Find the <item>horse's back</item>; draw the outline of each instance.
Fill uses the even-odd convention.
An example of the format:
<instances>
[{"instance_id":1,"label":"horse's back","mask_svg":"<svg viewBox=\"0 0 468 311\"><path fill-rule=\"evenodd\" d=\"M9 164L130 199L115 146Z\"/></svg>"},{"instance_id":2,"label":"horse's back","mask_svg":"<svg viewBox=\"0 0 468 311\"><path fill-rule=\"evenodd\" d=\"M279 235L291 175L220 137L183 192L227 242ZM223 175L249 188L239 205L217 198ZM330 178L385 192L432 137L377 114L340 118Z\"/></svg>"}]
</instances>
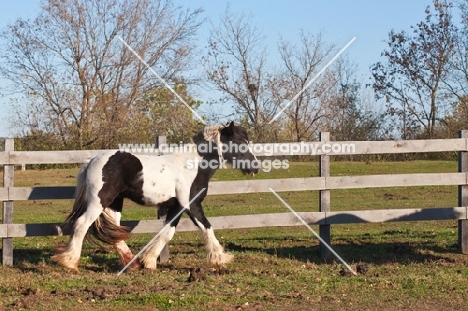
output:
<instances>
[{"instance_id":1,"label":"horse's back","mask_svg":"<svg viewBox=\"0 0 468 311\"><path fill-rule=\"evenodd\" d=\"M194 180L198 172L197 159L199 158L197 154L189 153L177 153L158 156L156 155L143 155L117 151L110 151L101 154L92 159L88 165L87 182L92 195L99 196L102 202L102 196L108 194L109 200L117 195L129 198L137 203L147 205L156 205L179 195L188 196L187 192Z\"/></svg>"},{"instance_id":2,"label":"horse's back","mask_svg":"<svg viewBox=\"0 0 468 311\"><path fill-rule=\"evenodd\" d=\"M191 185L195 179L198 172L198 167L194 164L199 156L192 154L170 154L166 155L156 156L134 155L141 161L143 168L142 174L143 182L143 191L146 205L155 205L166 201L173 197L184 196L188 196Z\"/></svg>"}]
</instances>

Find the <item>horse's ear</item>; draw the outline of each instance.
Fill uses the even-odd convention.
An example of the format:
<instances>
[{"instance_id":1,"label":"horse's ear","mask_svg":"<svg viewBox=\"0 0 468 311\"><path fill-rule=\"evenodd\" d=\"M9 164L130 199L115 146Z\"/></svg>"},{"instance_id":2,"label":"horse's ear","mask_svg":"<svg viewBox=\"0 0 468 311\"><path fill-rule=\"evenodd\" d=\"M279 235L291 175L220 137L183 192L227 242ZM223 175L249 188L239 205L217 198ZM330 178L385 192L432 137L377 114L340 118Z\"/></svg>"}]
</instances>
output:
<instances>
[{"instance_id":1,"label":"horse's ear","mask_svg":"<svg viewBox=\"0 0 468 311\"><path fill-rule=\"evenodd\" d=\"M234 121L231 121L229 125L228 126L230 134L234 134L234 130L235 124L234 126Z\"/></svg>"}]
</instances>

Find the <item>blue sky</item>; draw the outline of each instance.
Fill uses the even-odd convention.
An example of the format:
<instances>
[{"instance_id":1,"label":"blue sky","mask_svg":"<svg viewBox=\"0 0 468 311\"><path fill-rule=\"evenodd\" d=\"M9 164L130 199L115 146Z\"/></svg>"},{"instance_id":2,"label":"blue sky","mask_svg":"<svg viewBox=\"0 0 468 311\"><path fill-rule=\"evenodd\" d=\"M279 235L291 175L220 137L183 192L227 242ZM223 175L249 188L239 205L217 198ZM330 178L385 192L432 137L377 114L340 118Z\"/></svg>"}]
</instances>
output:
<instances>
[{"instance_id":1,"label":"blue sky","mask_svg":"<svg viewBox=\"0 0 468 311\"><path fill-rule=\"evenodd\" d=\"M203 8L205 17L213 19L216 24L225 9L229 1L232 12L244 12L252 15L253 19L260 30L266 35L269 50L274 51L280 35L292 41L296 41L300 28L315 33L323 30L327 36L328 42L334 42L341 48L354 37L358 38L346 51L350 60L357 64L362 79L367 79L369 66L380 60L380 54L385 48L385 41L390 30L407 30L413 25L424 19L426 6L432 5L432 0L330 0L326 1L312 0L268 0L238 0L234 1L214 0L194 0L188 1L174 0L175 3L192 8ZM0 25L1 29L18 18L32 18L38 13L40 0L18 0L16 1L2 1L0 9ZM0 98L0 137L10 136L9 125L6 121L10 112L7 98ZM205 42L207 35L206 31L209 25L207 23L200 33L200 43Z\"/></svg>"}]
</instances>

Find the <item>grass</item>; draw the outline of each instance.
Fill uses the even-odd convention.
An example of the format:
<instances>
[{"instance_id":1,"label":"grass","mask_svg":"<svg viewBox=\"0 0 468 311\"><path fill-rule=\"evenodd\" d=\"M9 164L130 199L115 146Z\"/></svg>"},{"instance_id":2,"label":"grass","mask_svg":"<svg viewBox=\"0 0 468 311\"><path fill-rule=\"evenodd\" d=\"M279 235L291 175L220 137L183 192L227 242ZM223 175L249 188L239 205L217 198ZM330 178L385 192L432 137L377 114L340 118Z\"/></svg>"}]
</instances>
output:
<instances>
[{"instance_id":1,"label":"grass","mask_svg":"<svg viewBox=\"0 0 468 311\"><path fill-rule=\"evenodd\" d=\"M62 237L15 238L14 267L0 266L0 309L63 310L68 309L157 310L283 310L287 308L298 310L399 310L403 309L464 310L468 309L468 256L459 253L457 242L457 221L427 221L370 224L348 224L332 226L332 246L354 268L362 268L364 273L352 277L335 259L324 260L317 254L318 242L305 227L292 227L220 230L215 233L223 245L235 255L235 261L225 269L212 269L206 265L202 238L198 233L188 232L177 233L170 245L171 261L155 271L142 270L115 276L120 269L115 252L109 247L102 248L85 244L78 274L68 273L50 261L51 249L66 238ZM370 209L457 206L457 188L453 186L333 190L331 194L332 211ZM271 193L239 195L207 196L204 206L207 216L288 212L285 208ZM332 175L355 175L434 172L456 172L458 163L447 161L412 161L408 162L377 162L370 164L358 162L332 162ZM15 202L14 223L61 222L70 210L72 202L68 200ZM77 169L15 171L15 186L73 185ZM318 163L292 163L289 169L260 174L257 178L317 177ZM285 192L280 195L297 211L318 211L318 192ZM127 203L124 209L124 219L150 219L156 217L156 210ZM137 234L127 242L135 253L152 238L152 234ZM249 178L231 170L221 170L216 173L213 180L229 180Z\"/></svg>"}]
</instances>

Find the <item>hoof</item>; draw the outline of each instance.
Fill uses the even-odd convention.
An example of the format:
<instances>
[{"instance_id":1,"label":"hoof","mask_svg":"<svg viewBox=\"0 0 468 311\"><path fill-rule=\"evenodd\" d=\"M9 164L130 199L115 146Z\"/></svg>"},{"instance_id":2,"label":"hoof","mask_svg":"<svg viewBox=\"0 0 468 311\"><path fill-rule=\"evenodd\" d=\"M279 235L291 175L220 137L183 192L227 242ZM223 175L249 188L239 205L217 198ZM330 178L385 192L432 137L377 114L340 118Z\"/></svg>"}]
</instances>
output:
<instances>
[{"instance_id":1,"label":"hoof","mask_svg":"<svg viewBox=\"0 0 468 311\"><path fill-rule=\"evenodd\" d=\"M234 255L229 253L214 253L216 254L211 253L213 254L208 254L207 259L209 263L213 266L218 267L224 267L229 263L233 261L234 257Z\"/></svg>"},{"instance_id":2,"label":"hoof","mask_svg":"<svg viewBox=\"0 0 468 311\"><path fill-rule=\"evenodd\" d=\"M63 254L57 254L53 256L52 255L51 259L56 262L70 272L79 272L78 267L78 262L72 262L69 255Z\"/></svg>"},{"instance_id":3,"label":"hoof","mask_svg":"<svg viewBox=\"0 0 468 311\"><path fill-rule=\"evenodd\" d=\"M133 271L140 270L142 266L139 260L137 259L132 262L132 264L125 270L128 271ZM126 266L128 263L128 262L126 263L122 263L122 268Z\"/></svg>"},{"instance_id":4,"label":"hoof","mask_svg":"<svg viewBox=\"0 0 468 311\"><path fill-rule=\"evenodd\" d=\"M157 268L157 258L143 258L142 263L145 269L154 270L158 269Z\"/></svg>"},{"instance_id":5,"label":"hoof","mask_svg":"<svg viewBox=\"0 0 468 311\"><path fill-rule=\"evenodd\" d=\"M55 255L50 258L54 261L55 261L66 269L71 271L78 272L78 266L79 258L76 259L71 256L67 245L65 244L61 244L55 248L54 251Z\"/></svg>"}]
</instances>

